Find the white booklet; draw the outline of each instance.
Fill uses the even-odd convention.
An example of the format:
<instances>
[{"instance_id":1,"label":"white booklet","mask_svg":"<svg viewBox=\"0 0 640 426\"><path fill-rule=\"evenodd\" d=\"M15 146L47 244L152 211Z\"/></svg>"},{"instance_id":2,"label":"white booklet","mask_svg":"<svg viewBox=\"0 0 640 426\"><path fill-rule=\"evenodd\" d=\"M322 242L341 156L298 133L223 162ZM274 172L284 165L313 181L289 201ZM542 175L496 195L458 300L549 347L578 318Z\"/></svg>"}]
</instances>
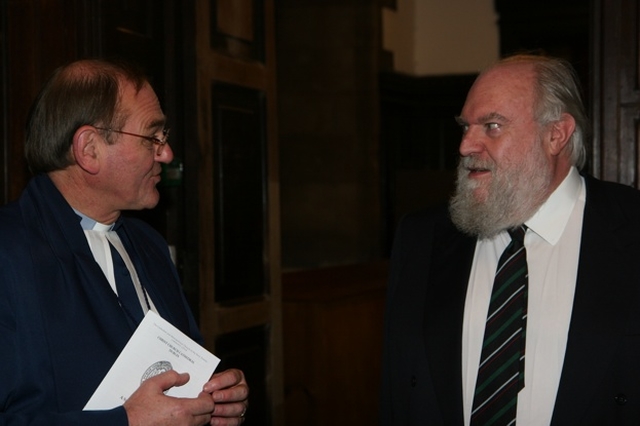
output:
<instances>
[{"instance_id":1,"label":"white booklet","mask_svg":"<svg viewBox=\"0 0 640 426\"><path fill-rule=\"evenodd\" d=\"M195 398L202 390L203 385L208 381L219 363L219 359L168 322L152 311L149 311L135 331L127 344L84 408L84 410L97 410L110 409L123 404L126 400L140 385L143 381L158 374L172 369L180 373L189 373L191 379L185 385L171 388L164 393L170 396Z\"/></svg>"}]
</instances>

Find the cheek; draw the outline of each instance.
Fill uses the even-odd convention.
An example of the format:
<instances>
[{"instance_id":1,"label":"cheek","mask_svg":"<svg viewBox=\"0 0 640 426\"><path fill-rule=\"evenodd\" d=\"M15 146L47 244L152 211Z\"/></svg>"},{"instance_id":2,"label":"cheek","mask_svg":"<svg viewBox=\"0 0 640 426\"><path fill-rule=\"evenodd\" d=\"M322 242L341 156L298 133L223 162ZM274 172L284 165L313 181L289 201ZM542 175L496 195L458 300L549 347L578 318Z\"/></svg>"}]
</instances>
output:
<instances>
[{"instance_id":1,"label":"cheek","mask_svg":"<svg viewBox=\"0 0 640 426\"><path fill-rule=\"evenodd\" d=\"M533 150L536 149L534 141L521 140L515 140L511 139L502 144L494 151L493 155L495 160L499 166L516 166L525 162L530 156Z\"/></svg>"},{"instance_id":2,"label":"cheek","mask_svg":"<svg viewBox=\"0 0 640 426\"><path fill-rule=\"evenodd\" d=\"M148 186L146 182L149 176L149 168L147 163L144 163L132 161L126 161L123 159L118 163L114 164L112 169L111 178L114 182L117 182L118 192L120 192L122 196L128 198L132 196L137 197L140 192L148 192Z\"/></svg>"},{"instance_id":3,"label":"cheek","mask_svg":"<svg viewBox=\"0 0 640 426\"><path fill-rule=\"evenodd\" d=\"M143 151L137 155L133 155L129 157L123 158L121 163L122 167L128 175L137 176L141 179L153 169L155 163L152 157L148 151Z\"/></svg>"}]
</instances>

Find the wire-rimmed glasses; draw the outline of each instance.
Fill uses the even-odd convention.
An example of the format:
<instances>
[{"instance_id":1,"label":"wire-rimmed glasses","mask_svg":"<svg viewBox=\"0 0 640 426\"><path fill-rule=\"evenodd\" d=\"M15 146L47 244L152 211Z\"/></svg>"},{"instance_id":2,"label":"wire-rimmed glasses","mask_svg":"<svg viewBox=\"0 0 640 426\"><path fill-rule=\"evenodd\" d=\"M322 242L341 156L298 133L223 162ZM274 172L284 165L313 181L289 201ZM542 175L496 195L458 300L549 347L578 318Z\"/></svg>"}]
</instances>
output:
<instances>
[{"instance_id":1,"label":"wire-rimmed glasses","mask_svg":"<svg viewBox=\"0 0 640 426\"><path fill-rule=\"evenodd\" d=\"M160 155L164 146L168 143L168 140L170 131L169 127L162 130L162 139L155 136L147 136L113 129L109 128L105 128L93 126L97 129L105 131L127 135L141 138L150 142L157 146L157 155Z\"/></svg>"}]
</instances>

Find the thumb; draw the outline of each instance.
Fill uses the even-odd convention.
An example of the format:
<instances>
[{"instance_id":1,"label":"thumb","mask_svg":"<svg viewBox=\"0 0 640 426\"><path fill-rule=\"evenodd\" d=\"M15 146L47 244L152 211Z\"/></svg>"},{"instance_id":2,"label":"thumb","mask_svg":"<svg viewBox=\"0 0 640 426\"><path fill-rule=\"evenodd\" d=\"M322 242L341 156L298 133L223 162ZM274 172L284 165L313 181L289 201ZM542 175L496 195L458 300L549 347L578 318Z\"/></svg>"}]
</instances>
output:
<instances>
[{"instance_id":1,"label":"thumb","mask_svg":"<svg viewBox=\"0 0 640 426\"><path fill-rule=\"evenodd\" d=\"M173 387L185 385L189 381L190 377L188 373L179 373L173 370L169 370L150 378L146 380L145 385L148 381L148 385L158 387L163 392Z\"/></svg>"}]
</instances>

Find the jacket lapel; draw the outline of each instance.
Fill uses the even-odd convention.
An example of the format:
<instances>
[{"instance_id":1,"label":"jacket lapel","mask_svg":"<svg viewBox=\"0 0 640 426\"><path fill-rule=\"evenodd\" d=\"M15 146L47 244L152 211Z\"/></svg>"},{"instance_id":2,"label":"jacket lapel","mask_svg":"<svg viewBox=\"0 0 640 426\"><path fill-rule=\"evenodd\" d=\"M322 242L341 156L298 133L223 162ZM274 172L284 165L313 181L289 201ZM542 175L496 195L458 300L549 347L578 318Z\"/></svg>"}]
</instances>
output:
<instances>
[{"instance_id":1,"label":"jacket lapel","mask_svg":"<svg viewBox=\"0 0 640 426\"><path fill-rule=\"evenodd\" d=\"M439 405L448 424L463 424L461 359L463 314L469 276L477 239L468 237L456 231L451 223L435 239L432 266L425 304L425 316L424 323L426 352Z\"/></svg>"},{"instance_id":2,"label":"jacket lapel","mask_svg":"<svg viewBox=\"0 0 640 426\"><path fill-rule=\"evenodd\" d=\"M190 335L189 321L188 316L179 314L185 313L181 295L175 293L176 289L176 283L180 282L175 269L171 267L172 263L169 257L167 248L166 253L161 251L160 247L166 247L166 243L161 242L162 246L151 244L152 236L146 234L143 227L134 225L134 219L123 219L121 228L118 232L126 249L130 254L140 281L162 317L170 322L186 334Z\"/></svg>"}]
</instances>

